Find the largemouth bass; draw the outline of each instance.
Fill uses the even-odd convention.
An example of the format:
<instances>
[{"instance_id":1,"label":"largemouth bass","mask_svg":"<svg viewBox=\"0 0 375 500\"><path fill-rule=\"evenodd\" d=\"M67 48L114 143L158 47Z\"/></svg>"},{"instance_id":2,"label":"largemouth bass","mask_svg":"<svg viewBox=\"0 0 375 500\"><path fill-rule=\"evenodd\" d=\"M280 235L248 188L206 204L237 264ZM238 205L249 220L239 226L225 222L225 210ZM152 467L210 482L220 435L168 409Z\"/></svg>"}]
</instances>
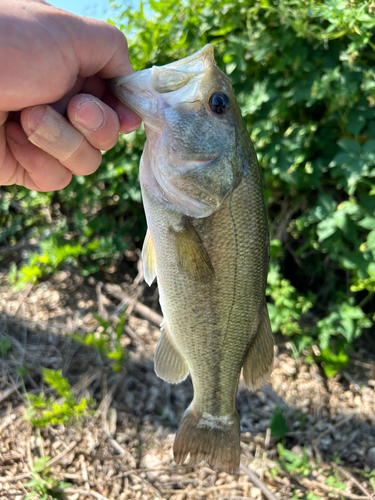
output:
<instances>
[{"instance_id":1,"label":"largemouth bass","mask_svg":"<svg viewBox=\"0 0 375 500\"><path fill-rule=\"evenodd\" d=\"M154 360L156 374L169 383L180 383L190 373L194 389L193 401L185 412L174 442L174 459L181 464L189 454L191 462L205 459L212 467L232 473L238 470L240 459L240 438L239 417L234 405L241 369L248 389L254 390L262 385L270 375L273 359L273 340L265 299L266 280L269 256L269 238L260 173L255 152L246 129L229 80L215 64L212 45L208 45L192 56L161 67L154 67L111 81L111 89L120 100L143 118L147 139L140 166L140 180L148 227L143 249L144 275L149 286L157 277L162 312L164 318Z\"/></svg>"}]
</instances>

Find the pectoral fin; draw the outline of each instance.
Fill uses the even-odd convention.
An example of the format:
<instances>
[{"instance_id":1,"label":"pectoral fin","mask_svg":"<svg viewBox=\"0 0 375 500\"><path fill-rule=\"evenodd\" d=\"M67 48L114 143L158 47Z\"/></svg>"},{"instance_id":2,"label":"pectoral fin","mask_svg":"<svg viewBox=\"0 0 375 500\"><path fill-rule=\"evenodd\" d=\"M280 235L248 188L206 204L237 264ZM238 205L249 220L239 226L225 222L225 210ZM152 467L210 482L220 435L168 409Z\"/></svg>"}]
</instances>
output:
<instances>
[{"instance_id":1,"label":"pectoral fin","mask_svg":"<svg viewBox=\"0 0 375 500\"><path fill-rule=\"evenodd\" d=\"M267 380L272 370L274 345L270 322L267 308L265 304L264 307L257 332L253 343L249 349L243 368L243 374L246 385L248 389L254 391L263 385Z\"/></svg>"},{"instance_id":2,"label":"pectoral fin","mask_svg":"<svg viewBox=\"0 0 375 500\"><path fill-rule=\"evenodd\" d=\"M187 217L182 220L182 226L178 230L170 229L174 236L178 260L178 265L181 272L188 275L189 278L201 281L206 281L211 280L214 274L214 270L209 256L205 248L199 235Z\"/></svg>"},{"instance_id":3,"label":"pectoral fin","mask_svg":"<svg viewBox=\"0 0 375 500\"><path fill-rule=\"evenodd\" d=\"M150 287L156 276L156 258L154 241L148 228L146 235L143 246L142 253L143 266L144 276L146 282Z\"/></svg>"},{"instance_id":4,"label":"pectoral fin","mask_svg":"<svg viewBox=\"0 0 375 500\"><path fill-rule=\"evenodd\" d=\"M172 383L178 383L184 380L189 373L187 364L174 345L163 322L161 325L161 334L155 353L154 361L155 373L161 378L167 382Z\"/></svg>"}]
</instances>

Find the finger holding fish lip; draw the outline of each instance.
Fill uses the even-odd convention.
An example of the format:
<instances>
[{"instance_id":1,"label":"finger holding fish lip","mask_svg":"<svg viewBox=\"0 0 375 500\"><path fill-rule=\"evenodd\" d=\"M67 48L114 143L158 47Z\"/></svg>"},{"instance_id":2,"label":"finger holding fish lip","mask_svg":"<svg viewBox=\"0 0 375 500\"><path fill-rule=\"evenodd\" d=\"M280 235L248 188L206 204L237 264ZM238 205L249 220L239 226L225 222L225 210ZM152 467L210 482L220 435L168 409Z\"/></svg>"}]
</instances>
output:
<instances>
[{"instance_id":1,"label":"finger holding fish lip","mask_svg":"<svg viewBox=\"0 0 375 500\"><path fill-rule=\"evenodd\" d=\"M108 150L116 144L119 132L128 133L138 128L141 122L139 116L129 110L104 88L99 97L89 94L76 94L67 104L67 119L55 110L57 104L35 106L22 110L19 121L10 121L1 129L4 134L4 152L0 152L3 159L1 163L0 181L2 185L16 184L40 191L47 191L65 188L70 182L72 175L87 175L96 171L102 161L101 150Z\"/></svg>"},{"instance_id":2,"label":"finger holding fish lip","mask_svg":"<svg viewBox=\"0 0 375 500\"><path fill-rule=\"evenodd\" d=\"M105 133L103 138L102 127L108 119L108 111L114 112L107 107L106 114L103 109L104 105L99 105L94 97L80 97L79 102L75 103L73 98L68 106L68 117L74 121L75 127L50 106L39 106L23 110L21 114L21 124L30 142L49 154L76 175L87 175L94 172L100 164L101 156L99 149L103 149L107 146L112 146L108 141L108 136L113 142L113 134L117 137L119 126L115 123L115 130L110 134Z\"/></svg>"},{"instance_id":3,"label":"finger holding fish lip","mask_svg":"<svg viewBox=\"0 0 375 500\"><path fill-rule=\"evenodd\" d=\"M24 185L28 188L43 191L62 189L68 185L73 173L77 175L86 175L95 171L101 163L101 154L99 150L92 147L82 134L77 130L63 117L50 106L38 106L24 109L21 114L21 122L22 128L16 123L8 123L5 130L8 146L13 158L13 175L6 183Z\"/></svg>"}]
</instances>

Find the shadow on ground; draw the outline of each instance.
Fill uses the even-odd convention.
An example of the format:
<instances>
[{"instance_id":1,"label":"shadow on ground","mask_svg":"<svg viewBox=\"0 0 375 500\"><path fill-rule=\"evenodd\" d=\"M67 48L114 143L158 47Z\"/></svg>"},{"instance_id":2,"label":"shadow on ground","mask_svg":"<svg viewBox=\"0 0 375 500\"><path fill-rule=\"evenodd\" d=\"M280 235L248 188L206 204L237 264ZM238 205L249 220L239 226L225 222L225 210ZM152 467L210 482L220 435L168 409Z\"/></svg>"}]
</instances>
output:
<instances>
[{"instance_id":1,"label":"shadow on ground","mask_svg":"<svg viewBox=\"0 0 375 500\"><path fill-rule=\"evenodd\" d=\"M142 498L172 498L176 500L195 498L260 498L260 493L244 475L234 476L212 471L203 465L177 467L172 459L173 438L182 414L192 399L193 392L190 380L178 385L169 385L154 375L152 358L159 331L147 321L131 313L127 326L136 336L123 332L122 346L129 356L121 372L112 372L110 363L93 347L85 347L70 337L74 330L88 331L93 324L88 312L95 302L95 295L90 298L81 291L79 318L74 320L74 311L67 322L59 311L44 321L36 313L34 322L24 309L21 317L2 313L0 317L0 345L8 345L0 359L0 479L0 498L23 498L25 490L23 485L29 478L35 459L43 454L52 457L51 470L56 478L69 481L71 485L66 491L67 498ZM316 498L327 498L328 492L339 499L340 481L327 487L325 469L332 475L334 461L354 471L370 472L375 466L375 371L372 354L361 345L343 374L327 381L316 364L308 365L303 359L293 360L288 344L280 344L276 350L276 362L270 384L251 394L240 383L237 404L241 419L242 461L258 471L279 499L290 498L299 491L301 499L309 492L314 492ZM26 405L24 392L37 394L44 390L48 397L56 397L52 389L42 383L42 368L61 369L71 385L78 400L90 396L96 400L96 413L69 427L62 425L36 429L23 418ZM291 451L301 462L294 471L284 467L276 442L269 429L278 407L287 426L284 436L280 440L283 448ZM368 498L349 481L341 477L341 483L349 492L344 498Z\"/></svg>"}]
</instances>

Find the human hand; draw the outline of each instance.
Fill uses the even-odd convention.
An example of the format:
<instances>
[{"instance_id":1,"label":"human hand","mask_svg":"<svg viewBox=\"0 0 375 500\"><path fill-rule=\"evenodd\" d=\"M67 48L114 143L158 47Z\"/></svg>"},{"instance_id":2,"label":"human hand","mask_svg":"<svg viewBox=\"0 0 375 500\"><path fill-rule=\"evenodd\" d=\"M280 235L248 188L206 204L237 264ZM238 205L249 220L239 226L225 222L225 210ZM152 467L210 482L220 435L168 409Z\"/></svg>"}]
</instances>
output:
<instances>
[{"instance_id":1,"label":"human hand","mask_svg":"<svg viewBox=\"0 0 375 500\"><path fill-rule=\"evenodd\" d=\"M61 189L69 184L73 175L87 175L94 172L101 163L101 150L108 150L116 144L119 132L127 133L138 128L141 122L140 118L121 104L106 88L105 79L125 75L133 72L129 59L126 40L122 33L113 26L104 22L79 17L51 6L41 0L0 0L0 185L16 184L40 191L47 191Z\"/></svg>"}]
</instances>

